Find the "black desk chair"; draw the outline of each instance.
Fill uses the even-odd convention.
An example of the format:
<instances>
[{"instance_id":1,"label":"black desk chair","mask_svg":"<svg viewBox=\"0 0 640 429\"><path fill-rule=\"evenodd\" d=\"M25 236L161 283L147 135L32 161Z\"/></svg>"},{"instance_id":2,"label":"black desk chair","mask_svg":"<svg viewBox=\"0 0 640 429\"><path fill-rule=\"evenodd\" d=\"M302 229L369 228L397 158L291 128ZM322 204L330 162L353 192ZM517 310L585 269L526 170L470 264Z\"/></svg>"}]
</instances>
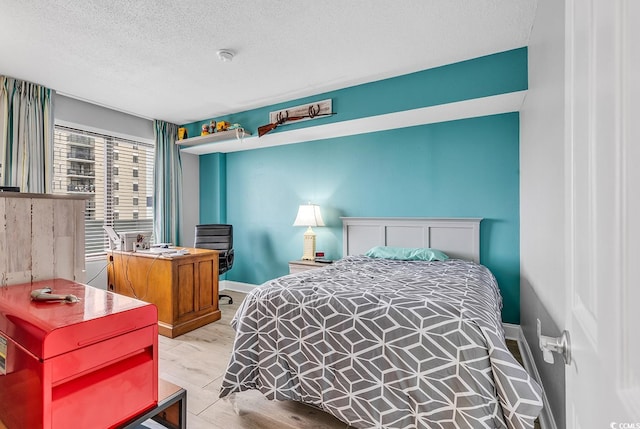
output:
<instances>
[{"instance_id":1,"label":"black desk chair","mask_svg":"<svg viewBox=\"0 0 640 429\"><path fill-rule=\"evenodd\" d=\"M194 247L198 248L216 250L220 251L219 258L219 273L220 275L232 268L234 260L233 239L233 229L232 225L220 224L204 224L195 226L195 240ZM228 303L232 305L233 301L231 296L223 294L219 294L219 298L228 298Z\"/></svg>"}]
</instances>

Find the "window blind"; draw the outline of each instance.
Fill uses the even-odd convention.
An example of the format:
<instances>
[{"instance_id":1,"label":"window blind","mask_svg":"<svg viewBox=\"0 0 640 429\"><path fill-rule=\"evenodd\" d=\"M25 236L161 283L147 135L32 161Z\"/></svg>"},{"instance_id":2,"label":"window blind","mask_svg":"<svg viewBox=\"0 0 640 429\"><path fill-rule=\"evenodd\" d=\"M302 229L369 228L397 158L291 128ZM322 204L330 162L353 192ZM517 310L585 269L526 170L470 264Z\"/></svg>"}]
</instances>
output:
<instances>
[{"instance_id":1,"label":"window blind","mask_svg":"<svg viewBox=\"0 0 640 429\"><path fill-rule=\"evenodd\" d=\"M107 235L102 226L112 226L118 233L134 231L153 231L153 185L154 145L146 142L132 140L56 125L54 132L54 173L53 194L83 194L88 196L85 213L85 256L103 255L109 244Z\"/></svg>"}]
</instances>

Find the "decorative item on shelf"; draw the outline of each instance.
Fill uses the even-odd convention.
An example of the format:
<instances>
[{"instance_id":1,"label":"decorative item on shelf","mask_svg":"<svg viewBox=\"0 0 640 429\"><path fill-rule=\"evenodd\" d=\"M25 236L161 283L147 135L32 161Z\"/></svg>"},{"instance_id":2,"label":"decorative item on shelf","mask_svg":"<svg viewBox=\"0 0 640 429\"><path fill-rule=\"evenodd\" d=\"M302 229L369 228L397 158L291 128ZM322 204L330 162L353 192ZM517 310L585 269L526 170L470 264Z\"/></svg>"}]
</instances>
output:
<instances>
[{"instance_id":1,"label":"decorative item on shelf","mask_svg":"<svg viewBox=\"0 0 640 429\"><path fill-rule=\"evenodd\" d=\"M247 135L247 134L244 129L245 128L239 127L237 128L235 128L236 135L236 139L240 141L242 143L244 140L244 136Z\"/></svg>"},{"instance_id":2,"label":"decorative item on shelf","mask_svg":"<svg viewBox=\"0 0 640 429\"><path fill-rule=\"evenodd\" d=\"M208 128L209 130L209 134L212 134L216 132L216 122L215 120L211 120Z\"/></svg>"},{"instance_id":3,"label":"decorative item on shelf","mask_svg":"<svg viewBox=\"0 0 640 429\"><path fill-rule=\"evenodd\" d=\"M203 124L201 128L201 136L205 136L210 134L209 131L209 125L207 124Z\"/></svg>"},{"instance_id":4,"label":"decorative item on shelf","mask_svg":"<svg viewBox=\"0 0 640 429\"><path fill-rule=\"evenodd\" d=\"M218 121L216 127L216 131L219 132L227 131L230 125L230 123L226 121Z\"/></svg>"},{"instance_id":5,"label":"decorative item on shelf","mask_svg":"<svg viewBox=\"0 0 640 429\"><path fill-rule=\"evenodd\" d=\"M322 218L319 206L309 203L305 205L300 205L296 218L293 225L296 226L307 226L308 228L304 235L303 260L307 260L314 261L315 259L316 235L312 228L318 226L325 226L324 222Z\"/></svg>"},{"instance_id":6,"label":"decorative item on shelf","mask_svg":"<svg viewBox=\"0 0 640 429\"><path fill-rule=\"evenodd\" d=\"M187 129L184 127L179 127L178 130L178 140L182 140L188 138L188 136Z\"/></svg>"},{"instance_id":7,"label":"decorative item on shelf","mask_svg":"<svg viewBox=\"0 0 640 429\"><path fill-rule=\"evenodd\" d=\"M211 143L216 143L235 139L242 142L244 138L251 135L251 133L246 131L243 127L240 126L224 131L207 134L182 140L176 140L176 144L182 147L196 146Z\"/></svg>"},{"instance_id":8,"label":"decorative item on shelf","mask_svg":"<svg viewBox=\"0 0 640 429\"><path fill-rule=\"evenodd\" d=\"M315 119L324 116L330 116L337 113L332 112L332 100L329 99L314 103L298 106L288 109L278 111L270 112L270 124L258 127L258 136L260 137L273 130L279 126L291 121L301 121Z\"/></svg>"}]
</instances>

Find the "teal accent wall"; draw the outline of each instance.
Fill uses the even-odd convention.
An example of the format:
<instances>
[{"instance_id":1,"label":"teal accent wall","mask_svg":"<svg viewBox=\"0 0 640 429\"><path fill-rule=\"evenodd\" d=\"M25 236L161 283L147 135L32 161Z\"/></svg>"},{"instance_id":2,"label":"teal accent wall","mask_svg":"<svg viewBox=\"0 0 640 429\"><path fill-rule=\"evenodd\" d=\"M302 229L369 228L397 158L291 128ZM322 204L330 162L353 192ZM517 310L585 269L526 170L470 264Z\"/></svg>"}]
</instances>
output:
<instances>
[{"instance_id":1,"label":"teal accent wall","mask_svg":"<svg viewBox=\"0 0 640 429\"><path fill-rule=\"evenodd\" d=\"M253 134L257 134L257 128L269 123L269 112L332 98L334 115L303 122L292 122L271 132L273 133L334 122L338 122L395 112L518 91L527 89L527 51L525 47L418 72L298 99L251 110L240 112L183 125L187 130L190 137L199 136L202 124L209 124L211 119L225 120L231 123L238 123Z\"/></svg>"},{"instance_id":2,"label":"teal accent wall","mask_svg":"<svg viewBox=\"0 0 640 429\"><path fill-rule=\"evenodd\" d=\"M216 153L205 156L199 156L200 185L199 204L200 211L199 216L201 223L227 223L227 181L226 154L222 153ZM201 220L206 218L206 221Z\"/></svg>"},{"instance_id":3,"label":"teal accent wall","mask_svg":"<svg viewBox=\"0 0 640 429\"><path fill-rule=\"evenodd\" d=\"M519 114L510 113L247 151L200 156L200 223L228 222L234 225L234 245L236 257L233 269L227 273L227 279L256 285L288 273L288 261L301 258L304 228L292 226L299 204L309 201L320 205L326 226L316 228L318 249L334 260L342 256L342 229L340 216L455 217L481 217L481 262L490 268L498 280L504 301L503 321L519 324ZM267 121L269 111L326 98L333 98L335 116L283 127L312 126L319 121L343 120L526 89L526 48L329 93L233 115L231 122L239 122L252 132Z\"/></svg>"}]
</instances>

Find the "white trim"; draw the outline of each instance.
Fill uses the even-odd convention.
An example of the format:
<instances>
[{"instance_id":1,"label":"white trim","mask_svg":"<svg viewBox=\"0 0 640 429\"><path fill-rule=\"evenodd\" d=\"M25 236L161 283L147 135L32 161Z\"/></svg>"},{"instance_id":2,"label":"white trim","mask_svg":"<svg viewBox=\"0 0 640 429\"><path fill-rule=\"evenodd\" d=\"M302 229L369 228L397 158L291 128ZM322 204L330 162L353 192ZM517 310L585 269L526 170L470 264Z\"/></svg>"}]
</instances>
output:
<instances>
[{"instance_id":1,"label":"white trim","mask_svg":"<svg viewBox=\"0 0 640 429\"><path fill-rule=\"evenodd\" d=\"M541 429L557 429L553 415L539 373L529 346L520 325L507 323L503 323L503 328L505 332L505 338L511 340L516 340L518 345L525 369L536 382L541 386L542 390L543 408L539 416L539 421Z\"/></svg>"},{"instance_id":2,"label":"white trim","mask_svg":"<svg viewBox=\"0 0 640 429\"><path fill-rule=\"evenodd\" d=\"M181 152L196 154L225 153L320 140L422 125L519 111L523 103L526 94L526 90L468 100L366 117L285 131L270 133L262 137L254 136L242 139L239 143L235 139L223 142L210 143L182 148Z\"/></svg>"},{"instance_id":3,"label":"white trim","mask_svg":"<svg viewBox=\"0 0 640 429\"><path fill-rule=\"evenodd\" d=\"M228 290L245 293L249 293L259 285L252 284L239 282L228 280L221 280L219 283L219 291Z\"/></svg>"}]
</instances>

